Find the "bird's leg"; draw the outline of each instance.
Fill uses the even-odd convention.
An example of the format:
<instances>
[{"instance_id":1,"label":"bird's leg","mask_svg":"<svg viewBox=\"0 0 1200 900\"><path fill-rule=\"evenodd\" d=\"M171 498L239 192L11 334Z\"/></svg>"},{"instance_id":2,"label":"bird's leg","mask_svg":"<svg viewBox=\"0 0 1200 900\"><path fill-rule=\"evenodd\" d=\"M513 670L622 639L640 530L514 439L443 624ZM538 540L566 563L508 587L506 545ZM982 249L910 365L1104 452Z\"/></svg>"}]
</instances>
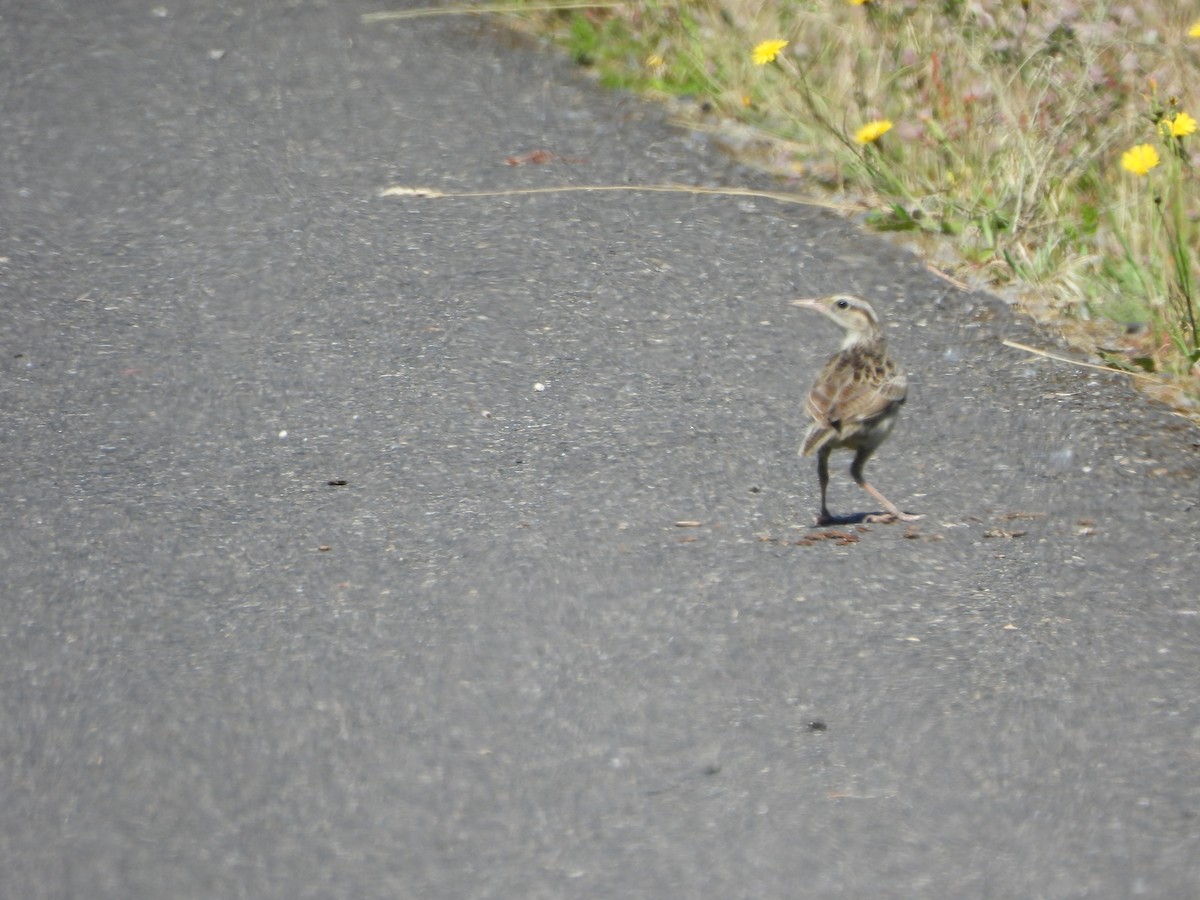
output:
<instances>
[{"instance_id":1,"label":"bird's leg","mask_svg":"<svg viewBox=\"0 0 1200 900\"><path fill-rule=\"evenodd\" d=\"M902 511L874 487L865 480L862 470L872 451L861 446L856 452L850 467L850 474L856 483L884 506L888 513L884 515L870 515L866 517L865 522L891 522L896 520L913 521L920 519L921 515L908 514Z\"/></svg>"},{"instance_id":2,"label":"bird's leg","mask_svg":"<svg viewBox=\"0 0 1200 900\"><path fill-rule=\"evenodd\" d=\"M821 502L820 513L815 524L822 525L829 524L834 520L827 508L827 488L829 480L829 458L832 448L825 446L818 450L817 469L820 488Z\"/></svg>"}]
</instances>

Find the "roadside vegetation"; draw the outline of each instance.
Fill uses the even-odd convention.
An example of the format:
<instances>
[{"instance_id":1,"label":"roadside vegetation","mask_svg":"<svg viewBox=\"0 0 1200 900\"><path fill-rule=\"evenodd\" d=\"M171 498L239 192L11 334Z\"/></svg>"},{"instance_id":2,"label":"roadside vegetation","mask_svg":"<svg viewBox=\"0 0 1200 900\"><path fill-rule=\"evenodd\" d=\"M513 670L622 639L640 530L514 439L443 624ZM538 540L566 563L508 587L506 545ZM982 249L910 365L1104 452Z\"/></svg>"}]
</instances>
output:
<instances>
[{"instance_id":1,"label":"roadside vegetation","mask_svg":"<svg viewBox=\"0 0 1200 900\"><path fill-rule=\"evenodd\" d=\"M632 3L527 14L605 85L686 99L709 120L737 121L770 138L767 167L806 188L819 185L866 210L865 221L877 229L911 232L952 248L955 274L965 281L1019 291L1033 313L1055 318L1076 344L1084 344L1110 366L1172 383L1169 399L1195 416L1200 402L1200 306L1197 302L1200 133L1200 19L1179 0L1147 0L1141 3L932 0L641 0Z\"/></svg>"}]
</instances>

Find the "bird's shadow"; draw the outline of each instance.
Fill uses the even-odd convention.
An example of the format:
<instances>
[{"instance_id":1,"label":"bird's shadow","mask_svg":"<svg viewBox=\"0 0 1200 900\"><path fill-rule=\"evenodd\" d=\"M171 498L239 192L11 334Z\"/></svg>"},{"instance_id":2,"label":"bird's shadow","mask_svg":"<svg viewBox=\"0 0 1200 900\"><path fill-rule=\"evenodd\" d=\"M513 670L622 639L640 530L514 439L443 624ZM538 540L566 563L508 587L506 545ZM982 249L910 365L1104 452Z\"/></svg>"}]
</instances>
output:
<instances>
[{"instance_id":1,"label":"bird's shadow","mask_svg":"<svg viewBox=\"0 0 1200 900\"><path fill-rule=\"evenodd\" d=\"M877 512L861 512L844 515L835 515L823 520L816 520L815 527L841 526L863 524L898 524L900 520L893 517L889 519L887 513L883 511Z\"/></svg>"},{"instance_id":2,"label":"bird's shadow","mask_svg":"<svg viewBox=\"0 0 1200 900\"><path fill-rule=\"evenodd\" d=\"M818 518L815 522L815 527L819 527L840 526L862 524L872 515L871 513L863 512L837 516L831 516L825 519Z\"/></svg>"}]
</instances>

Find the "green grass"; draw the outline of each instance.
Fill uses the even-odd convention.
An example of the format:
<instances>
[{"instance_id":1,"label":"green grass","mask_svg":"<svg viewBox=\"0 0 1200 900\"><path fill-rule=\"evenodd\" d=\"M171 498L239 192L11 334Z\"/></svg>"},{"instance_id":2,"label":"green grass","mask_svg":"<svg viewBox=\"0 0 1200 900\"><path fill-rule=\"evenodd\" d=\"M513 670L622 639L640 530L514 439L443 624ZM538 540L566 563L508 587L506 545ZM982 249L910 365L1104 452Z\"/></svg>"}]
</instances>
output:
<instances>
[{"instance_id":1,"label":"green grass","mask_svg":"<svg viewBox=\"0 0 1200 900\"><path fill-rule=\"evenodd\" d=\"M873 227L924 233L954 243L963 273L989 285L1018 284L1032 289L1059 316L1090 323L1094 346L1108 345L1110 360L1172 376L1194 396L1200 394L1195 255L1200 198L1193 162L1200 160L1200 133L1173 137L1168 126L1178 112L1200 113L1200 37L1188 36L1198 12L1172 0L1149 0L1140 4L876 0L870 3L743 0L682 0L541 15L536 21L559 40L578 63L594 68L604 84L649 93L688 96L721 116L745 122L778 139L775 168L867 202ZM1153 145L1161 163L1140 176L1122 167L1122 153L1139 144ZM774 39L790 42L773 62L755 66L750 55L757 43ZM887 119L894 126L876 140L860 143L855 136L861 125Z\"/></svg>"}]
</instances>

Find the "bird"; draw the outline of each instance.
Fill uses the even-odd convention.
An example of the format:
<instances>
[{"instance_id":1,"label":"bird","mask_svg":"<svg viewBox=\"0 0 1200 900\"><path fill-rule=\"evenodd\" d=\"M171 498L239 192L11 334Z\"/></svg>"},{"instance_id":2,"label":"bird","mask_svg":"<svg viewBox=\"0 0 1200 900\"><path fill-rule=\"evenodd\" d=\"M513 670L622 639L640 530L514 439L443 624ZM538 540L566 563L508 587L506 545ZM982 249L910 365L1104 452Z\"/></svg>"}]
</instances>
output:
<instances>
[{"instance_id":1,"label":"bird","mask_svg":"<svg viewBox=\"0 0 1200 900\"><path fill-rule=\"evenodd\" d=\"M867 301L845 293L824 297L792 300L791 305L820 312L844 329L844 339L840 349L825 363L806 398L805 409L812 420L799 450L803 457L816 453L821 502L817 525L828 525L841 521L830 514L827 504L830 455L834 449L845 448L855 451L849 470L854 481L885 507L886 513L865 515L864 522L916 521L922 516L906 513L865 480L862 472L867 461L893 430L907 393L907 378L889 354L877 313Z\"/></svg>"}]
</instances>

